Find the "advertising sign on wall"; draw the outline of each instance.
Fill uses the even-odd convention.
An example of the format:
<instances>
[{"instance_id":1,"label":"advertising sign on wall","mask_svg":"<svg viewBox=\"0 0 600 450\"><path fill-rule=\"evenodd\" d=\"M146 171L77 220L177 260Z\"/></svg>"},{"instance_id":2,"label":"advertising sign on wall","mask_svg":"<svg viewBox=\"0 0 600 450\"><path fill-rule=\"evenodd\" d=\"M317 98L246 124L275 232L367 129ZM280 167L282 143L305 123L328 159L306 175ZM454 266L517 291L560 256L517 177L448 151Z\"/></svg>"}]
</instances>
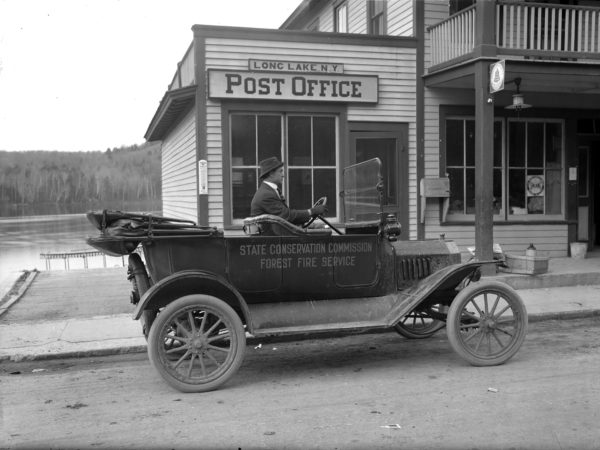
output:
<instances>
[{"instance_id":1,"label":"advertising sign on wall","mask_svg":"<svg viewBox=\"0 0 600 450\"><path fill-rule=\"evenodd\" d=\"M378 76L372 76L327 74L301 73L293 73L234 71L210 69L208 73L209 99L245 99L268 100L305 101L369 103L378 103Z\"/></svg>"}]
</instances>

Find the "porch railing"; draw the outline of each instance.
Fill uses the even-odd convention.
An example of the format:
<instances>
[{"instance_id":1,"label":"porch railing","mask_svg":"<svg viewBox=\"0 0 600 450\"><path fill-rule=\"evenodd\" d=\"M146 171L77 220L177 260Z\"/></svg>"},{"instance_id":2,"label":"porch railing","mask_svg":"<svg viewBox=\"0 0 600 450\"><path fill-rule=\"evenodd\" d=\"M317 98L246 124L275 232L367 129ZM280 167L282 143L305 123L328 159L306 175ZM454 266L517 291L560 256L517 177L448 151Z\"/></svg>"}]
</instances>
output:
<instances>
[{"instance_id":1,"label":"porch railing","mask_svg":"<svg viewBox=\"0 0 600 450\"><path fill-rule=\"evenodd\" d=\"M498 0L495 6L495 39L499 54L510 54L540 58L548 58L589 59L600 60L600 7L576 6L503 0ZM431 65L435 66L471 54L475 43L475 6L471 6L429 28L431 43Z\"/></svg>"},{"instance_id":2,"label":"porch railing","mask_svg":"<svg viewBox=\"0 0 600 450\"><path fill-rule=\"evenodd\" d=\"M429 28L431 40L431 62L433 66L471 53L474 47L475 37L475 6L471 6L451 16L445 20Z\"/></svg>"},{"instance_id":3,"label":"porch railing","mask_svg":"<svg viewBox=\"0 0 600 450\"><path fill-rule=\"evenodd\" d=\"M498 47L509 49L575 53L598 53L600 49L600 8L533 3L498 1L496 9L496 42ZM576 55L581 58L587 55Z\"/></svg>"}]
</instances>

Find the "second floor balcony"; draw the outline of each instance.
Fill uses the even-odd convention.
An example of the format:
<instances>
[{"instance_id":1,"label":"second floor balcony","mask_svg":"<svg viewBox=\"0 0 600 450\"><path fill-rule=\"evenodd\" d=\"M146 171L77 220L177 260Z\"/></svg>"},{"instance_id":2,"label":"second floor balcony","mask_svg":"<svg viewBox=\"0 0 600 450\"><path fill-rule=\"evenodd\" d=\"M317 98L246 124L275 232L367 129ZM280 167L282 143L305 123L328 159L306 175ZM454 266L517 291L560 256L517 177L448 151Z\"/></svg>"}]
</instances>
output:
<instances>
[{"instance_id":1,"label":"second floor balcony","mask_svg":"<svg viewBox=\"0 0 600 450\"><path fill-rule=\"evenodd\" d=\"M554 60L567 60L581 62L600 62L600 7L573 6L545 3L536 3L505 0L495 2L495 42L498 57L527 58ZM429 28L431 47L431 58L429 68L451 64L469 58L475 46L476 26L476 7L472 6Z\"/></svg>"}]
</instances>

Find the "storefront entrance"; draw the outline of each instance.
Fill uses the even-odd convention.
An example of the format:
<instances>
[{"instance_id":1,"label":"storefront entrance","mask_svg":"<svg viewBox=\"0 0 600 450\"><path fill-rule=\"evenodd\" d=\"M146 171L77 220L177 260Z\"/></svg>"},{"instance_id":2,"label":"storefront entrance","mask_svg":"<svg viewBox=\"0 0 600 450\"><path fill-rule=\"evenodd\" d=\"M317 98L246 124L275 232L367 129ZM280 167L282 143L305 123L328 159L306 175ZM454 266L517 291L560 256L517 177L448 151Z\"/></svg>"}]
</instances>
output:
<instances>
[{"instance_id":1,"label":"storefront entrance","mask_svg":"<svg viewBox=\"0 0 600 450\"><path fill-rule=\"evenodd\" d=\"M587 241L590 250L595 246L600 246L600 176L595 169L600 166L600 141L591 141L583 145L579 145L578 150L579 154L578 169L578 231L577 235L578 241Z\"/></svg>"},{"instance_id":2,"label":"storefront entrance","mask_svg":"<svg viewBox=\"0 0 600 450\"><path fill-rule=\"evenodd\" d=\"M408 230L408 181L407 128L406 124L364 123L350 123L350 160L356 163L368 160L377 157L382 161L382 176L384 180L383 191L383 208L385 213L392 213L396 215L404 230ZM406 232L401 235L402 239L409 239L408 233Z\"/></svg>"}]
</instances>

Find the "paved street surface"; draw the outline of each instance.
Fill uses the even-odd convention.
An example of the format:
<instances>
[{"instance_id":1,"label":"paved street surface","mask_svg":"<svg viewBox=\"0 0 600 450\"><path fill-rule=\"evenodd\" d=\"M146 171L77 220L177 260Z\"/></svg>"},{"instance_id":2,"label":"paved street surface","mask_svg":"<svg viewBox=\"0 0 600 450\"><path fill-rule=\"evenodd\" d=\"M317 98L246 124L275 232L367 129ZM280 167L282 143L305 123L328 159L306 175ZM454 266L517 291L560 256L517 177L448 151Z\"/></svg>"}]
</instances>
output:
<instances>
[{"instance_id":1,"label":"paved street surface","mask_svg":"<svg viewBox=\"0 0 600 450\"><path fill-rule=\"evenodd\" d=\"M231 381L220 390L202 394L181 394L161 381L143 353L99 358L1 363L0 370L2 421L0 439L3 448L256 448L283 448L369 449L373 448L442 449L593 449L600 443L600 357L600 318L532 323L526 341L518 354L504 366L477 369L466 364L451 350L443 330L431 339L417 341L404 339L394 333L356 335L342 338L279 343L264 343L260 348L248 347L244 365Z\"/></svg>"}]
</instances>

